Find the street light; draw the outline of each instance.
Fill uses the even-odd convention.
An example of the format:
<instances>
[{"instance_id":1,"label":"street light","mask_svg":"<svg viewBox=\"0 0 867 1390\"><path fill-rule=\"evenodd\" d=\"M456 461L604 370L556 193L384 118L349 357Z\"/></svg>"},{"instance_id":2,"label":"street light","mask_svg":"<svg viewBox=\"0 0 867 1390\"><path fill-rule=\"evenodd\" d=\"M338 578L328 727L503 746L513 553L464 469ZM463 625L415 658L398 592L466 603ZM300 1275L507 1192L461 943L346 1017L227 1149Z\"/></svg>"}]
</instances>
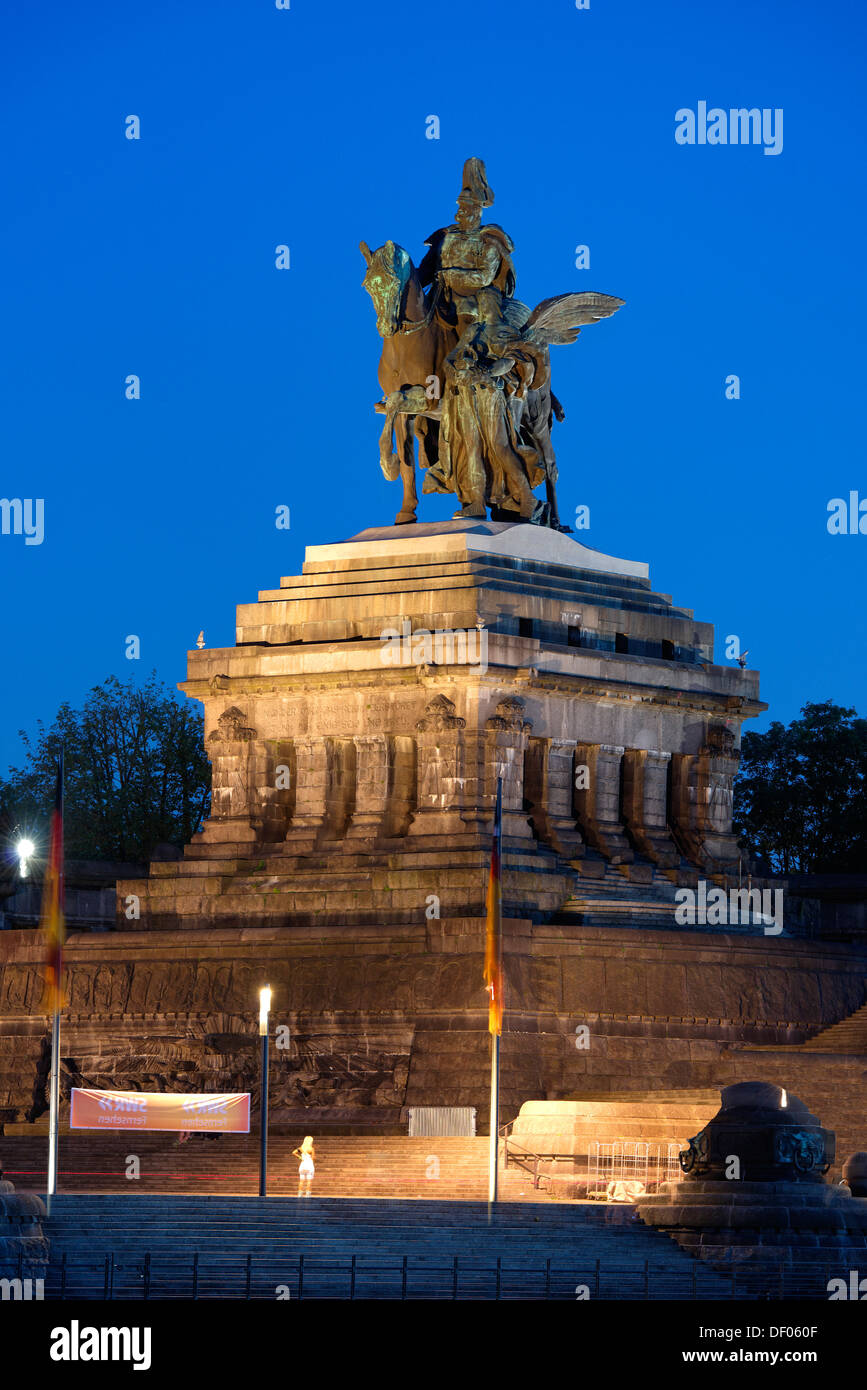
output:
<instances>
[{"instance_id":1,"label":"street light","mask_svg":"<svg viewBox=\"0 0 867 1390\"><path fill-rule=\"evenodd\" d=\"M35 852L35 845L29 838L23 838L16 844L16 851L18 856L20 877L24 878L28 877L28 862Z\"/></svg>"},{"instance_id":2,"label":"street light","mask_svg":"<svg viewBox=\"0 0 867 1390\"><path fill-rule=\"evenodd\" d=\"M259 992L259 1032L261 1039L261 1093L260 1116L260 1170L259 1193L261 1198L267 1196L267 1149L268 1127L268 1075L269 1053L268 1020L271 1003L272 991L270 986L262 986Z\"/></svg>"}]
</instances>

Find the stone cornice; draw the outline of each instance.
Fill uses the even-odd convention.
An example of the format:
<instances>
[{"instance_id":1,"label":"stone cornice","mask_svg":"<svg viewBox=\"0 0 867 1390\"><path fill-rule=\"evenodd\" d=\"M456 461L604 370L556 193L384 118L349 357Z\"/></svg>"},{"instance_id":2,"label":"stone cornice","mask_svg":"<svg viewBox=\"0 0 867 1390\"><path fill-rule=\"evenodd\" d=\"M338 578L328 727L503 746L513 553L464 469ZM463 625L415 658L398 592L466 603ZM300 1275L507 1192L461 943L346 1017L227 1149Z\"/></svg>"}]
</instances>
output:
<instances>
[{"instance_id":1,"label":"stone cornice","mask_svg":"<svg viewBox=\"0 0 867 1390\"><path fill-rule=\"evenodd\" d=\"M447 665L428 664L403 667L358 668L319 673L301 672L270 676L228 676L179 682L177 688L192 698L203 701L217 694L234 698L284 692L306 693L314 691L362 688L394 688L449 683L503 690L509 686L562 694L596 702L600 699L647 703L662 707L733 715L740 718L753 718L769 707L760 700L708 690L687 690L670 686L661 687L630 681L583 675L568 676L561 673L548 673L536 667L512 667L489 665L483 674L473 665L455 663Z\"/></svg>"}]
</instances>

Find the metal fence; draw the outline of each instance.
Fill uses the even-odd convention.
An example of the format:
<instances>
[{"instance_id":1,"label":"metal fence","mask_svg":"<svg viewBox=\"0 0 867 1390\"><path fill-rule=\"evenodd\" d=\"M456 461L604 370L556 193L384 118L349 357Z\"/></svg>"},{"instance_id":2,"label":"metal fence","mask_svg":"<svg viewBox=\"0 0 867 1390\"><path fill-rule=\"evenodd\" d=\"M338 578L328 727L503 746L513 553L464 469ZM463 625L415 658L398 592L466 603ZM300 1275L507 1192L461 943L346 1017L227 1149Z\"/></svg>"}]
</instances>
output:
<instances>
[{"instance_id":1,"label":"metal fence","mask_svg":"<svg viewBox=\"0 0 867 1390\"><path fill-rule=\"evenodd\" d=\"M655 1191L663 1181L679 1181L683 1176L678 1156L685 1145L677 1141L650 1142L634 1140L620 1140L607 1142L593 1141L588 1149L588 1196L606 1197L610 1183L637 1181L642 1183L646 1191Z\"/></svg>"},{"instance_id":2,"label":"metal fence","mask_svg":"<svg viewBox=\"0 0 867 1390\"><path fill-rule=\"evenodd\" d=\"M681 1264L609 1264L600 1260L564 1265L550 1259L522 1266L454 1257L450 1262L416 1257L319 1259L308 1256L283 1257L251 1253L235 1257L207 1258L196 1251L183 1258L166 1253L83 1255L65 1253L45 1271L44 1297L48 1300L312 1300L316 1299L585 1300L828 1300L828 1280L841 1274L840 1266L827 1262L759 1268L736 1265L722 1273L698 1261L684 1258Z\"/></svg>"},{"instance_id":3,"label":"metal fence","mask_svg":"<svg viewBox=\"0 0 867 1390\"><path fill-rule=\"evenodd\" d=\"M415 1106L408 1109L408 1137L436 1137L441 1136L476 1137L476 1107L423 1107Z\"/></svg>"}]
</instances>

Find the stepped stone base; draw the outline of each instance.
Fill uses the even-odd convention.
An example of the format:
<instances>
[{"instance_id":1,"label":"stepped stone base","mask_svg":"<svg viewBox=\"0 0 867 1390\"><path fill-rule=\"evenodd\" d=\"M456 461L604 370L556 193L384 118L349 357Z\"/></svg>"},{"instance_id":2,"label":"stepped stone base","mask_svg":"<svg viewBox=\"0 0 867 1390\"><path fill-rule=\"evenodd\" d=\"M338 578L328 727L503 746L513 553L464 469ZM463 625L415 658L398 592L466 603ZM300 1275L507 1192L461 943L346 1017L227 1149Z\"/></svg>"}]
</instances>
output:
<instances>
[{"instance_id":1,"label":"stepped stone base","mask_svg":"<svg viewBox=\"0 0 867 1390\"><path fill-rule=\"evenodd\" d=\"M711 665L712 629L650 588L647 566L598 553L558 533L522 524L455 521L372 530L341 544L308 547L303 573L238 608L236 647L189 652L185 692L205 705L206 747L214 768L211 816L179 862L153 863L147 877L118 884L119 927L132 901L142 930L207 929L223 926L376 926L429 920L433 894L441 918L482 917L496 779L503 778L503 902L507 915L543 922L571 898L585 853L634 868L635 882L650 881L654 868L722 873L738 864L731 824L731 787L741 723L760 711L757 674Z\"/></svg>"},{"instance_id":2,"label":"stepped stone base","mask_svg":"<svg viewBox=\"0 0 867 1390\"><path fill-rule=\"evenodd\" d=\"M525 1101L706 1089L739 1077L746 1047L780 1049L750 1058L751 1074L786 1079L793 1049L863 1006L867 952L768 936L754 919L730 932L682 928L675 919L675 891L705 878L732 884L731 790L741 724L761 710L757 673L712 665L712 629L651 587L647 565L600 554L558 533L519 524L454 522L371 531L341 544L309 547L303 570L238 609L236 646L188 653L187 695L202 701L213 780L212 815L178 862L152 862L147 876L119 882L116 932L68 938L69 1004L63 1030L62 1087L258 1091L257 991L272 985L274 1030L271 1101L274 1124L341 1111L346 1127L401 1128L408 1105L475 1106L483 1123L488 1093L487 999L482 979L486 886L497 779L503 780L503 886L507 1030L502 1043L502 1121L513 1119ZM0 1126L34 1124L47 1110L48 1052L42 945L35 931L0 932ZM799 1089L828 1092L848 1151L864 1147L861 1062L798 1053ZM574 1047L579 1025L589 1028L589 1048Z\"/></svg>"},{"instance_id":3,"label":"stepped stone base","mask_svg":"<svg viewBox=\"0 0 867 1390\"><path fill-rule=\"evenodd\" d=\"M855 1199L839 1188L823 1183L807 1189L804 1183L697 1180L667 1184L658 1194L639 1199L638 1205L643 1221L674 1236L681 1247L705 1259L727 1262L767 1259L776 1263L783 1257L793 1262L827 1264L829 1252L864 1262L867 1257L867 1201Z\"/></svg>"}]
</instances>

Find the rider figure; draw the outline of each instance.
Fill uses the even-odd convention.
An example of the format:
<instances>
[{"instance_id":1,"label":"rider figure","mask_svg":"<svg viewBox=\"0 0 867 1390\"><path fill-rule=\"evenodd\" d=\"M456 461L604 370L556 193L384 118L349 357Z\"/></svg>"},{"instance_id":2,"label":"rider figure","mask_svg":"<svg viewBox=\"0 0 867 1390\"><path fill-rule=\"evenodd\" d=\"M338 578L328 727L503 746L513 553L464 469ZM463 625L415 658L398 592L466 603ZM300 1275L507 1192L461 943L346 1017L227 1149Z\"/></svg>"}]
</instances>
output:
<instances>
[{"instance_id":1,"label":"rider figure","mask_svg":"<svg viewBox=\"0 0 867 1390\"><path fill-rule=\"evenodd\" d=\"M486 498L512 516L535 519L542 506L530 491L542 477L537 453L520 442L517 429L521 406L514 412L509 401L521 379L504 380L516 364L507 347L515 342L516 319L526 322L530 311L512 298L516 278L512 260L513 242L497 224L481 224L482 209L492 206L493 197L481 159L469 158L465 164L455 223L434 233L425 243L430 247L418 272L422 285L435 284L437 318L456 340L445 360L439 459L431 472L430 482L452 484L463 506L456 517L486 518Z\"/></svg>"},{"instance_id":2,"label":"rider figure","mask_svg":"<svg viewBox=\"0 0 867 1390\"><path fill-rule=\"evenodd\" d=\"M487 181L483 162L475 157L465 161L462 190L458 198L455 224L432 234L425 243L429 248L418 271L422 287L437 283L439 290L437 312L441 322L456 331L458 340L450 356L455 356L466 344L462 341L476 321L490 319L501 314L503 298L514 294L515 274L511 253L514 248L511 239L497 224L481 224L482 210L493 205L493 193Z\"/></svg>"}]
</instances>

